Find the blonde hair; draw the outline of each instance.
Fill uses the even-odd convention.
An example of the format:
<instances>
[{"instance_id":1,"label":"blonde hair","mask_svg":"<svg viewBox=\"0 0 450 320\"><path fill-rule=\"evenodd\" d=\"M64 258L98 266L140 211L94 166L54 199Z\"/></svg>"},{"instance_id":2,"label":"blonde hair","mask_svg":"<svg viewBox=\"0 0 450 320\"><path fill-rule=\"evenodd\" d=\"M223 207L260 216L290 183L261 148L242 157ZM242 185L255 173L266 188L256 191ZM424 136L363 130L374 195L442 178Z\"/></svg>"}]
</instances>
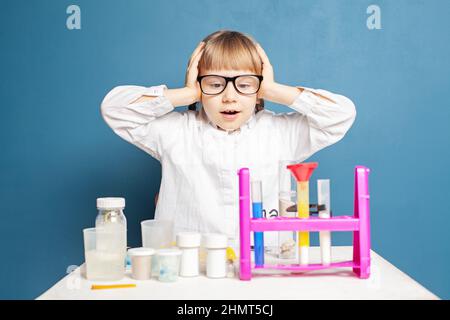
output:
<instances>
[{"instance_id":1,"label":"blonde hair","mask_svg":"<svg viewBox=\"0 0 450 320\"><path fill-rule=\"evenodd\" d=\"M248 70L258 75L262 74L262 63L256 48L256 42L252 37L241 32L225 30L219 30L209 35L202 40L205 44L204 51L198 65L199 70ZM261 98L256 105L256 113L264 108L264 102ZM188 108L191 110L196 110L195 103Z\"/></svg>"}]
</instances>

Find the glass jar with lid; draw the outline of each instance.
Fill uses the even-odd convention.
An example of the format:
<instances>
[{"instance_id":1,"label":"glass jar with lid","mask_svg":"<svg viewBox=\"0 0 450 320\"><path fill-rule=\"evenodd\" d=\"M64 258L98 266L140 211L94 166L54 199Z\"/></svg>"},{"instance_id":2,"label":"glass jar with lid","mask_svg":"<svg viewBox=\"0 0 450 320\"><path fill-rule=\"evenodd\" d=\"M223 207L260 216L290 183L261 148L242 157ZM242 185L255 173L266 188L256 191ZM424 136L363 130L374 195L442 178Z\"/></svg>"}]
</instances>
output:
<instances>
[{"instance_id":1,"label":"glass jar with lid","mask_svg":"<svg viewBox=\"0 0 450 320\"><path fill-rule=\"evenodd\" d=\"M105 198L97 198L97 206L98 212L95 223L96 228L107 232L110 234L115 234L114 239L115 244L112 244L110 239L109 243L100 241L99 246L104 247L111 246L123 248L124 260L125 262L127 245L127 222L124 214L125 202L125 198L115 197L107 197Z\"/></svg>"}]
</instances>

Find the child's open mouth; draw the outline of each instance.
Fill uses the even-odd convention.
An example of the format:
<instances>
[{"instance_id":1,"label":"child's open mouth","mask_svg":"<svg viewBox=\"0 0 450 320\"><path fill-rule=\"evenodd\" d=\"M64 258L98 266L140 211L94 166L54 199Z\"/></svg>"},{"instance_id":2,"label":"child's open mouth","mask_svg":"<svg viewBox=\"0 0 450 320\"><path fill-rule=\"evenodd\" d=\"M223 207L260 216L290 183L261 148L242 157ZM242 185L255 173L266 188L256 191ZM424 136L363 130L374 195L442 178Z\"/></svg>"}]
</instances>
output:
<instances>
[{"instance_id":1,"label":"child's open mouth","mask_svg":"<svg viewBox=\"0 0 450 320\"><path fill-rule=\"evenodd\" d=\"M226 120L232 120L236 119L240 111L232 110L228 110L220 112Z\"/></svg>"}]
</instances>

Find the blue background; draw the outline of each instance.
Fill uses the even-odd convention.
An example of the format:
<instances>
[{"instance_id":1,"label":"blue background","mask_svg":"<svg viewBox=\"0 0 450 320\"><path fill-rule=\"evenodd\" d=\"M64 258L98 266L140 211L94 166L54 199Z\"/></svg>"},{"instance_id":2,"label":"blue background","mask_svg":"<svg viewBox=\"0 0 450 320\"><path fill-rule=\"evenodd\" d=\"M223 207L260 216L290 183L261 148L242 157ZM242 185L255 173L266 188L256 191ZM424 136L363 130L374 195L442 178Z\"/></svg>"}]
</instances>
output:
<instances>
[{"instance_id":1,"label":"blue background","mask_svg":"<svg viewBox=\"0 0 450 320\"><path fill-rule=\"evenodd\" d=\"M101 196L125 196L130 246L140 245L140 221L152 217L154 210L153 198L158 189L161 175L159 162L114 134L100 116L100 102L110 89L119 84L154 85L164 83L173 88L183 86L186 64L191 53L201 39L213 31L225 28L249 33L263 45L274 67L276 81L286 84L321 88L346 95L355 102L358 113L356 123L341 142L316 154L312 159L321 163L313 178L332 178L332 206L335 213L351 213L353 204L353 167L359 163L370 167L371 217L373 249L440 297L450 299L450 238L448 233L450 218L447 202L450 197L449 106L450 2L401 0L293 1L138 1L80 1L32 1L2 0L0 14L1 133L0 184L1 217L0 230L1 255L0 280L0 299L26 299L38 297L66 274L66 267L83 263L82 229L93 226L96 214L95 199ZM382 30L370 30L366 27L367 7L374 2L381 7ZM81 7L82 30L66 29L66 9L72 3ZM351 234L344 233L334 236L335 244L351 244ZM268 108L280 112L288 111L288 107L269 104Z\"/></svg>"}]
</instances>

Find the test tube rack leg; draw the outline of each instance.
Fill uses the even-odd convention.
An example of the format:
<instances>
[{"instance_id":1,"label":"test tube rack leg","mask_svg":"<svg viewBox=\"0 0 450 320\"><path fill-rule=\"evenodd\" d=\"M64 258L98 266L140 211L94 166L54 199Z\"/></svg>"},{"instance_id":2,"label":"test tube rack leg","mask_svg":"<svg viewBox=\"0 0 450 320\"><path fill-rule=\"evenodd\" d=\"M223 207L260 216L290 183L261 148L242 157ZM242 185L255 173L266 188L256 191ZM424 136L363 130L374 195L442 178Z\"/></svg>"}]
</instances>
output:
<instances>
[{"instance_id":1,"label":"test tube rack leg","mask_svg":"<svg viewBox=\"0 0 450 320\"><path fill-rule=\"evenodd\" d=\"M248 168L243 168L239 170L239 198L240 220L240 280L251 280L252 272L255 266L251 261L251 249L250 242L251 232L280 231L353 231L353 261L336 262L328 265L318 264L310 264L306 266L295 264L284 265L280 264L258 266L258 269L269 269L293 271L308 271L333 268L350 267L359 278L365 279L370 276L370 198L368 184L368 177L370 170L363 166L355 166L355 173L354 198L354 212L353 216L334 216L328 219L323 219L316 217L311 217L307 219L278 217L269 219L263 218L250 218L250 173Z\"/></svg>"},{"instance_id":2,"label":"test tube rack leg","mask_svg":"<svg viewBox=\"0 0 450 320\"><path fill-rule=\"evenodd\" d=\"M368 177L370 169L362 166L357 166L355 169L354 196L354 217L359 220L359 228L353 232L353 261L355 265L353 268L353 272L357 274L359 277L365 279L370 277L370 250L371 246L370 237L370 199Z\"/></svg>"}]
</instances>

